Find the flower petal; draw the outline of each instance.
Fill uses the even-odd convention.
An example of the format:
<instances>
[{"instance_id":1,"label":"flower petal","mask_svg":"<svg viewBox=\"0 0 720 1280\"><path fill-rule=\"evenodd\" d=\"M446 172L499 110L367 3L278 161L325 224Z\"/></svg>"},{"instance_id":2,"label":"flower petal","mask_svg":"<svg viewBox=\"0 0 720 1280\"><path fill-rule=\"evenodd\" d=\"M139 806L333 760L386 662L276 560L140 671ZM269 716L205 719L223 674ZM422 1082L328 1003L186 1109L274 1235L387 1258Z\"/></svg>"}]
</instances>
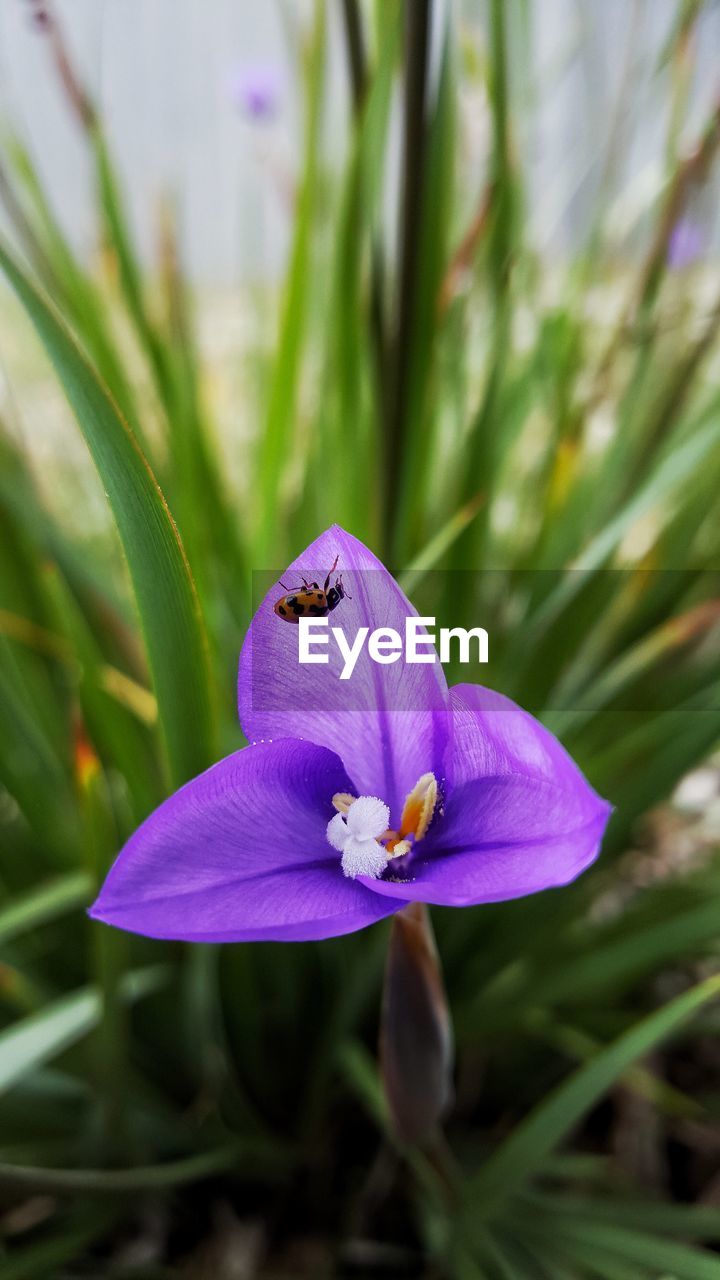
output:
<instances>
[{"instance_id":1,"label":"flower petal","mask_svg":"<svg viewBox=\"0 0 720 1280\"><path fill-rule=\"evenodd\" d=\"M329 616L330 629L341 626L350 645L360 628L394 628L404 640L406 619L417 613L380 561L359 541L334 525L306 549L282 576L287 588L278 582L259 607L247 635L240 658L238 690L240 720L247 737L253 741L290 737L305 739L330 748L340 756L353 783L353 793L380 797L388 804L397 823L404 799L422 774L432 771L439 780L445 777L451 722L448 691L441 664L406 664L402 655L392 664L380 664L371 659L365 644L350 679L339 679L344 663L332 634L326 649L328 664L299 664L299 629L274 614L274 603L290 589L298 588L302 577L321 585L337 556L337 575L342 574L347 596Z\"/></svg>"},{"instance_id":2,"label":"flower petal","mask_svg":"<svg viewBox=\"0 0 720 1280\"><path fill-rule=\"evenodd\" d=\"M592 790L578 767L556 737L532 715L503 694L479 685L459 683L451 691L451 698L455 745L453 763L455 785L480 778L504 775L522 775L532 779L544 780L573 794L577 802L582 798L590 808L599 803L608 813L611 807Z\"/></svg>"},{"instance_id":3,"label":"flower petal","mask_svg":"<svg viewBox=\"0 0 720 1280\"><path fill-rule=\"evenodd\" d=\"M462 685L452 690L456 755L453 764L455 782L443 816L416 850L405 880L362 881L376 892L399 898L448 905L466 905L508 899L567 883L581 873L596 857L612 806L596 794L559 742L537 720L508 699L478 686Z\"/></svg>"},{"instance_id":4,"label":"flower petal","mask_svg":"<svg viewBox=\"0 0 720 1280\"><path fill-rule=\"evenodd\" d=\"M90 914L107 923L148 936L193 941L298 940L329 937L360 929L398 909L343 875L340 858L330 850L326 834L334 793L348 790L348 780L338 758L326 748L289 740L247 748L230 756L180 789L146 820L121 851Z\"/></svg>"}]
</instances>

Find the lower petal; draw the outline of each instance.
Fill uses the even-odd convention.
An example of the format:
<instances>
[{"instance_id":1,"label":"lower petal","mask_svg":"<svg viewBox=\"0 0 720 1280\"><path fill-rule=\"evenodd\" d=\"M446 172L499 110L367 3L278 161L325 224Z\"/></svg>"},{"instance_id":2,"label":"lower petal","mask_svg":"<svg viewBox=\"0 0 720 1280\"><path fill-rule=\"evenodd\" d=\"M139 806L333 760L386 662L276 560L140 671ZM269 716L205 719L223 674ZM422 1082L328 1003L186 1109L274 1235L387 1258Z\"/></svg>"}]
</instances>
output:
<instances>
[{"instance_id":1,"label":"lower petal","mask_svg":"<svg viewBox=\"0 0 720 1280\"><path fill-rule=\"evenodd\" d=\"M405 878L361 881L375 893L405 901L420 901L437 905L464 906L508 900L569 883L582 873L597 857L608 817L608 809L601 811L583 825L542 835L537 824L524 836L493 834L491 826L483 827L482 818L498 799L469 788L458 798L465 812L452 820L452 805L448 807L448 823L436 839L414 857ZM533 799L540 804L546 797L526 790L514 798L519 810Z\"/></svg>"},{"instance_id":2,"label":"lower petal","mask_svg":"<svg viewBox=\"0 0 720 1280\"><path fill-rule=\"evenodd\" d=\"M568 883L581 873L596 858L612 807L595 792L558 740L531 715L505 697L477 686L463 685L452 689L454 744L453 773L455 784L442 815L405 865L404 873L365 883L375 892L388 896L445 905L468 905L509 899Z\"/></svg>"},{"instance_id":3,"label":"lower petal","mask_svg":"<svg viewBox=\"0 0 720 1280\"><path fill-rule=\"evenodd\" d=\"M230 756L181 788L147 819L120 853L90 914L117 927L156 938L209 942L316 939L352 932L392 913L400 904L385 903L361 884L343 876L339 856L331 851L325 833L333 814L332 795L349 789L349 782L339 758L326 748L288 739L247 748Z\"/></svg>"}]
</instances>

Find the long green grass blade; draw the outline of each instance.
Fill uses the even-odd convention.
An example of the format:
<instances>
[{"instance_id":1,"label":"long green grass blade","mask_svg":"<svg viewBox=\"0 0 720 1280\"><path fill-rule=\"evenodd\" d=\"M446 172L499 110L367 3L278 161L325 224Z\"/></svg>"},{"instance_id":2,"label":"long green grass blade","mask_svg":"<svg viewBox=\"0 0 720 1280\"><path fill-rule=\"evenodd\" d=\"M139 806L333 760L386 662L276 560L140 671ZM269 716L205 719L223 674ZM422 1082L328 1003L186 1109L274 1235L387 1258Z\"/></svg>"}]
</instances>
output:
<instances>
[{"instance_id":1,"label":"long green grass blade","mask_svg":"<svg viewBox=\"0 0 720 1280\"><path fill-rule=\"evenodd\" d=\"M0 1092L4 1092L23 1079L27 1073L44 1064L79 1040L97 1025L102 1012L101 997L95 988L85 988L69 995L61 997L38 1012L10 1026L0 1033ZM150 994L159 989L167 978L167 971L158 967L125 974L121 987L124 999L134 1000Z\"/></svg>"},{"instance_id":2,"label":"long green grass blade","mask_svg":"<svg viewBox=\"0 0 720 1280\"><path fill-rule=\"evenodd\" d=\"M323 79L322 71L325 48L325 6L316 0L313 25L309 46L307 74L307 114L302 181L295 220L295 231L282 314L277 358L273 374L267 418L261 440L259 468L262 503L259 512L258 554L266 559L273 544L277 522L281 481L293 437L293 426L297 409L297 396L311 282L312 233L318 173Z\"/></svg>"},{"instance_id":3,"label":"long green grass blade","mask_svg":"<svg viewBox=\"0 0 720 1280\"><path fill-rule=\"evenodd\" d=\"M24 933L48 923L69 912L83 907L89 902L92 890L92 880L88 872L78 871L38 886L18 900L12 901L0 910L0 946Z\"/></svg>"},{"instance_id":4,"label":"long green grass blade","mask_svg":"<svg viewBox=\"0 0 720 1280\"><path fill-rule=\"evenodd\" d=\"M641 1232L606 1224L601 1225L567 1218L557 1229L570 1240L579 1239L585 1248L610 1260L614 1257L639 1267L649 1276L661 1275L675 1277L679 1280L720 1280L720 1258L709 1253L672 1241L659 1239Z\"/></svg>"},{"instance_id":5,"label":"long green grass blade","mask_svg":"<svg viewBox=\"0 0 720 1280\"><path fill-rule=\"evenodd\" d=\"M644 928L638 925L609 940L596 939L596 946L576 961L569 970L565 967L540 981L533 998L552 1002L579 996L583 1001L595 996L597 992L616 989L619 984L628 986L637 981L642 974L651 972L677 957L699 951L717 938L718 899L714 898L709 901L702 901L684 912L670 917L666 907L661 920Z\"/></svg>"},{"instance_id":6,"label":"long green grass blade","mask_svg":"<svg viewBox=\"0 0 720 1280\"><path fill-rule=\"evenodd\" d=\"M490 1158L482 1170L469 1184L474 1212L484 1217L510 1193L528 1179L589 1108L594 1105L627 1068L687 1022L698 1009L720 994L720 977L713 976L689 990L659 1010L651 1014L581 1068L543 1100Z\"/></svg>"},{"instance_id":7,"label":"long green grass blade","mask_svg":"<svg viewBox=\"0 0 720 1280\"><path fill-rule=\"evenodd\" d=\"M288 1158L279 1147L275 1150L262 1143L238 1142L189 1157L151 1166L140 1166L123 1170L37 1168L15 1165L6 1162L0 1163L0 1186L37 1193L60 1195L92 1195L104 1196L167 1189L200 1181L230 1170L247 1168L250 1161L255 1169L259 1160L265 1173L274 1160L277 1171L285 1166Z\"/></svg>"},{"instance_id":8,"label":"long green grass blade","mask_svg":"<svg viewBox=\"0 0 720 1280\"><path fill-rule=\"evenodd\" d=\"M126 424L59 320L4 247L0 247L0 264L32 321L61 380L103 482L120 533L134 587L147 648L172 777L177 784L202 770L212 761L215 751L211 687L205 633L191 573L169 509L147 462Z\"/></svg>"}]
</instances>

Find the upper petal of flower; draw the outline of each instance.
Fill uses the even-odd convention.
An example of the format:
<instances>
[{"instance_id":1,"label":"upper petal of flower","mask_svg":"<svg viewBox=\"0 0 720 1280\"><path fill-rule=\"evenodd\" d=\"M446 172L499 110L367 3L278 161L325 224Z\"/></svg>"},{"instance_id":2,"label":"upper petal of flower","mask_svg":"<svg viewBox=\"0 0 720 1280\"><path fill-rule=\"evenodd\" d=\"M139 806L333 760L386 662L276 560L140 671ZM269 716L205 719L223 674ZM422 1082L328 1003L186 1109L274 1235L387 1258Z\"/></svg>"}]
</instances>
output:
<instances>
[{"instance_id":1,"label":"upper petal of flower","mask_svg":"<svg viewBox=\"0 0 720 1280\"><path fill-rule=\"evenodd\" d=\"M450 690L455 740L453 763L455 784L496 776L522 776L548 782L588 813L600 805L607 815L612 807L595 793L576 764L554 734L532 715L503 694L476 684L458 684Z\"/></svg>"},{"instance_id":2,"label":"upper petal of flower","mask_svg":"<svg viewBox=\"0 0 720 1280\"><path fill-rule=\"evenodd\" d=\"M342 873L340 857L330 849L326 834L334 793L348 790L348 779L337 756L320 746L289 740L249 747L225 759L175 793L148 818L121 851L90 914L117 927L154 937L192 941L301 940L335 936L363 928L397 909Z\"/></svg>"},{"instance_id":3,"label":"upper petal of flower","mask_svg":"<svg viewBox=\"0 0 720 1280\"><path fill-rule=\"evenodd\" d=\"M453 786L443 815L416 850L406 879L363 880L375 893L447 905L467 905L513 898L570 882L596 858L612 806L598 796L557 739L533 717L504 696L478 686L460 685L451 690L454 720Z\"/></svg>"},{"instance_id":4,"label":"upper petal of flower","mask_svg":"<svg viewBox=\"0 0 720 1280\"><path fill-rule=\"evenodd\" d=\"M407 665L402 656L391 665L374 662L365 645L349 680L339 679L344 664L334 640L330 637L327 666L299 664L298 629L273 613L274 603L287 592L279 581L260 605L249 630L240 657L238 691L240 721L249 740L296 737L329 747L340 756L353 783L352 793L379 797L389 805L395 821L405 798L421 775L431 771L439 779L445 778L451 723L448 690L440 663ZM348 595L329 616L330 627L341 626L350 644L360 628L393 627L404 639L406 618L417 613L381 562L358 540L334 525L310 545L281 576L288 588L299 588L302 577L321 585L337 557L338 564L332 579L341 574Z\"/></svg>"}]
</instances>

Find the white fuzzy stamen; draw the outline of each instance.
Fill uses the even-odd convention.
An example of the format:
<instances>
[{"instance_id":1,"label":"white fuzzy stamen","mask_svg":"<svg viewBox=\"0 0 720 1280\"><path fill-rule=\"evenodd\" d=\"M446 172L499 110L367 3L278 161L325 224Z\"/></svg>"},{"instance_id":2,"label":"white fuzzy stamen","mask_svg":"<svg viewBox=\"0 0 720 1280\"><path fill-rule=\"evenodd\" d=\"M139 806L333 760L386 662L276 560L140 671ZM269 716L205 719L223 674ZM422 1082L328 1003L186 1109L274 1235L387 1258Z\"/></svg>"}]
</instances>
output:
<instances>
[{"instance_id":1,"label":"white fuzzy stamen","mask_svg":"<svg viewBox=\"0 0 720 1280\"><path fill-rule=\"evenodd\" d=\"M341 865L345 875L353 878L357 876L379 877L387 865L388 857L386 849L377 841L387 830L390 816L388 806L375 797L361 796L350 805L345 815L338 813L330 821L327 828L327 838L332 847L342 853Z\"/></svg>"}]
</instances>

